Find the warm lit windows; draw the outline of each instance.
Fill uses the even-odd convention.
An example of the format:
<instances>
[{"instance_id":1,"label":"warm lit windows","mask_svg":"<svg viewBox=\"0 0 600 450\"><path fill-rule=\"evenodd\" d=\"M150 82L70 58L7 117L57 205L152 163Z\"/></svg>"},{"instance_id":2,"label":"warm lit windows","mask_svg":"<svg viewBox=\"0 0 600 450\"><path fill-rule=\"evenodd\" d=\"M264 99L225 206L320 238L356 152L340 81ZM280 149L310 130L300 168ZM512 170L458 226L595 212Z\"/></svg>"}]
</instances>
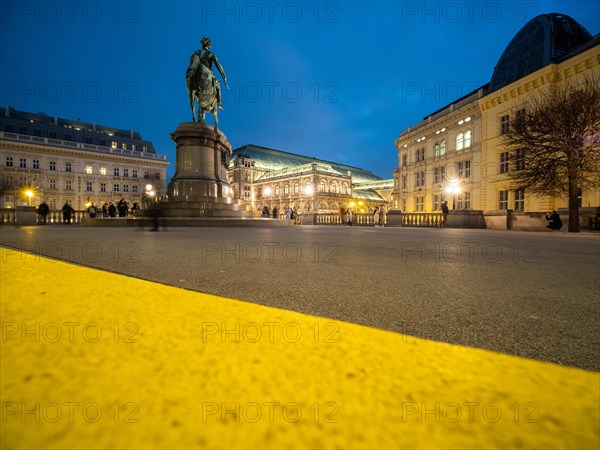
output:
<instances>
[{"instance_id":1,"label":"warm lit windows","mask_svg":"<svg viewBox=\"0 0 600 450\"><path fill-rule=\"evenodd\" d=\"M85 169L86 173L87 174L91 174L93 173L93 169L91 165L87 165Z\"/></svg>"},{"instance_id":2,"label":"warm lit windows","mask_svg":"<svg viewBox=\"0 0 600 450\"><path fill-rule=\"evenodd\" d=\"M434 156L437 157L445 155L446 151L446 142L444 139L443 141L435 143L434 148Z\"/></svg>"},{"instance_id":3,"label":"warm lit windows","mask_svg":"<svg viewBox=\"0 0 600 450\"><path fill-rule=\"evenodd\" d=\"M107 171L105 167L101 167L100 170L100 174L102 175L106 175L107 173Z\"/></svg>"}]
</instances>

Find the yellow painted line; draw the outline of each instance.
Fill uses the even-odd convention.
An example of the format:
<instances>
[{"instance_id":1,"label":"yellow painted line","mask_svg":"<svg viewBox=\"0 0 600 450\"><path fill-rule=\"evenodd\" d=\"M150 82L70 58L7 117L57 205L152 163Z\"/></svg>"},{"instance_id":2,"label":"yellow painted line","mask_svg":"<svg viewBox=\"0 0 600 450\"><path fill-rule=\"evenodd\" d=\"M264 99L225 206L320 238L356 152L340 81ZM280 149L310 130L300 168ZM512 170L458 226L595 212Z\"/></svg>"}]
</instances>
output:
<instances>
[{"instance_id":1,"label":"yellow painted line","mask_svg":"<svg viewBox=\"0 0 600 450\"><path fill-rule=\"evenodd\" d=\"M389 332L198 293L43 258L1 248L1 311L2 328L0 386L2 409L1 448L137 448L599 448L600 374L481 350L427 341Z\"/></svg>"}]
</instances>

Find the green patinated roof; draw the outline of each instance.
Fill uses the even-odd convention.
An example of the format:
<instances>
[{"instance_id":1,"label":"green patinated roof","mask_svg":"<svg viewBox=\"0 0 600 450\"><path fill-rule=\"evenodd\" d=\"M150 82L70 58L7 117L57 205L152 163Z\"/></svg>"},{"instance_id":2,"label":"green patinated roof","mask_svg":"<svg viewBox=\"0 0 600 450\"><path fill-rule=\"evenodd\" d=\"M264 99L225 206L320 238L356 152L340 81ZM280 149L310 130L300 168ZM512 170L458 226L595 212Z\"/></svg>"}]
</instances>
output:
<instances>
[{"instance_id":1,"label":"green patinated roof","mask_svg":"<svg viewBox=\"0 0 600 450\"><path fill-rule=\"evenodd\" d=\"M352 198L357 199L362 199L366 200L379 202L383 203L387 203L387 200L386 200L374 191L368 190L357 189L353 188L352 191Z\"/></svg>"},{"instance_id":2,"label":"green patinated roof","mask_svg":"<svg viewBox=\"0 0 600 450\"><path fill-rule=\"evenodd\" d=\"M281 169L268 171L258 177L255 181L262 181L275 178L289 176L309 172L312 170L312 164L307 164L287 166ZM317 162L317 168L319 172L340 176L347 176L347 172L341 173L328 164Z\"/></svg>"},{"instance_id":3,"label":"green patinated roof","mask_svg":"<svg viewBox=\"0 0 600 450\"><path fill-rule=\"evenodd\" d=\"M363 183L383 180L371 172L360 168L314 158L259 146L251 145L246 145L233 151L232 158L232 165L234 159L242 157L249 158L254 161L255 167L277 172L287 168L292 174L291 170L298 170L300 166L306 166L315 163L319 164L319 169L336 172L343 175L347 175L348 170L352 172L352 183ZM283 171L279 175L284 176Z\"/></svg>"},{"instance_id":4,"label":"green patinated roof","mask_svg":"<svg viewBox=\"0 0 600 450\"><path fill-rule=\"evenodd\" d=\"M355 183L357 188L364 189L393 189L394 183L394 179L385 179L377 181L360 183Z\"/></svg>"}]
</instances>

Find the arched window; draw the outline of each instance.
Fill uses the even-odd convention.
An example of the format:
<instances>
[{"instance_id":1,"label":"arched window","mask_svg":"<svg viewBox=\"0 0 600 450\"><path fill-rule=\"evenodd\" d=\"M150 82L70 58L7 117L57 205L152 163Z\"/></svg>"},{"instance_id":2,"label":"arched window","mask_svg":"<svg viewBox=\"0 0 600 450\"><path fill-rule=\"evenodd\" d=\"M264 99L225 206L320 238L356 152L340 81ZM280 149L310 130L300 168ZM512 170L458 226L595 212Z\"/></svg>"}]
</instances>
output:
<instances>
[{"instance_id":1,"label":"arched window","mask_svg":"<svg viewBox=\"0 0 600 450\"><path fill-rule=\"evenodd\" d=\"M470 147L471 143L471 130L467 130L464 134L464 146L465 148Z\"/></svg>"},{"instance_id":2,"label":"arched window","mask_svg":"<svg viewBox=\"0 0 600 450\"><path fill-rule=\"evenodd\" d=\"M326 182L322 180L319 185L319 192L325 192L326 187L325 183Z\"/></svg>"},{"instance_id":3,"label":"arched window","mask_svg":"<svg viewBox=\"0 0 600 450\"><path fill-rule=\"evenodd\" d=\"M348 184L344 183L342 185L342 194L344 195L348 194L347 189L347 185Z\"/></svg>"},{"instance_id":4,"label":"arched window","mask_svg":"<svg viewBox=\"0 0 600 450\"><path fill-rule=\"evenodd\" d=\"M463 149L464 145L464 135L461 131L456 137L456 150L458 151Z\"/></svg>"},{"instance_id":5,"label":"arched window","mask_svg":"<svg viewBox=\"0 0 600 450\"><path fill-rule=\"evenodd\" d=\"M446 141L444 140L440 142L440 156L443 155L445 155L446 151Z\"/></svg>"},{"instance_id":6,"label":"arched window","mask_svg":"<svg viewBox=\"0 0 600 450\"><path fill-rule=\"evenodd\" d=\"M284 186L284 194L287 195L289 194L289 186L290 185L286 184Z\"/></svg>"},{"instance_id":7,"label":"arched window","mask_svg":"<svg viewBox=\"0 0 600 450\"><path fill-rule=\"evenodd\" d=\"M298 194L299 192L299 184L297 181L294 185L294 194Z\"/></svg>"},{"instance_id":8,"label":"arched window","mask_svg":"<svg viewBox=\"0 0 600 450\"><path fill-rule=\"evenodd\" d=\"M338 193L338 186L337 182L333 182L331 186L331 191L336 194Z\"/></svg>"},{"instance_id":9,"label":"arched window","mask_svg":"<svg viewBox=\"0 0 600 450\"><path fill-rule=\"evenodd\" d=\"M278 184L275 188L275 196L279 196L280 194L280 187Z\"/></svg>"},{"instance_id":10,"label":"arched window","mask_svg":"<svg viewBox=\"0 0 600 450\"><path fill-rule=\"evenodd\" d=\"M310 181L306 181L305 184L304 192L307 194L311 194L312 192L312 186Z\"/></svg>"}]
</instances>

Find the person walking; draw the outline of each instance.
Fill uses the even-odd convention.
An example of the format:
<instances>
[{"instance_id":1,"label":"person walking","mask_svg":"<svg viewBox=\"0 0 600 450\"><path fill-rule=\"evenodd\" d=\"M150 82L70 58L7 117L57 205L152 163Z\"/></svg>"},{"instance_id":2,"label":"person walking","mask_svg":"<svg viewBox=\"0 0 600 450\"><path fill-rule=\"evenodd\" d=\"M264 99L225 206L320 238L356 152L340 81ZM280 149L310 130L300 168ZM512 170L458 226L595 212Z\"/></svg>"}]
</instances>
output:
<instances>
[{"instance_id":1,"label":"person walking","mask_svg":"<svg viewBox=\"0 0 600 450\"><path fill-rule=\"evenodd\" d=\"M352 225L353 219L353 213L351 209L348 209L347 214L347 225L350 226Z\"/></svg>"},{"instance_id":2,"label":"person walking","mask_svg":"<svg viewBox=\"0 0 600 450\"><path fill-rule=\"evenodd\" d=\"M111 201L108 207L108 213L109 217L113 218L116 217L117 209L113 203Z\"/></svg>"},{"instance_id":3,"label":"person walking","mask_svg":"<svg viewBox=\"0 0 600 450\"><path fill-rule=\"evenodd\" d=\"M379 227L380 212L379 211L378 207L375 207L375 209L373 215L374 221L374 225L375 227Z\"/></svg>"},{"instance_id":4,"label":"person walking","mask_svg":"<svg viewBox=\"0 0 600 450\"><path fill-rule=\"evenodd\" d=\"M74 210L66 201L62 208L63 219L63 223L67 224L71 224L72 213Z\"/></svg>"},{"instance_id":5,"label":"person walking","mask_svg":"<svg viewBox=\"0 0 600 450\"><path fill-rule=\"evenodd\" d=\"M95 218L96 216L96 205L93 203L92 203L89 208L88 211L90 218Z\"/></svg>"},{"instance_id":6,"label":"person walking","mask_svg":"<svg viewBox=\"0 0 600 450\"><path fill-rule=\"evenodd\" d=\"M278 208L276 205L273 209L272 213L273 215L273 219L277 219L279 218L278 215L279 213Z\"/></svg>"},{"instance_id":7,"label":"person walking","mask_svg":"<svg viewBox=\"0 0 600 450\"><path fill-rule=\"evenodd\" d=\"M449 210L447 202L448 201L444 201L441 206L442 214L442 218L441 227L447 227L447 217L449 213Z\"/></svg>"},{"instance_id":8,"label":"person walking","mask_svg":"<svg viewBox=\"0 0 600 450\"><path fill-rule=\"evenodd\" d=\"M102 216L105 217L103 218L108 217L108 205L106 201L102 206Z\"/></svg>"},{"instance_id":9,"label":"person walking","mask_svg":"<svg viewBox=\"0 0 600 450\"><path fill-rule=\"evenodd\" d=\"M269 212L269 207L266 205L265 204L262 210L262 217L265 218L269 218L270 210Z\"/></svg>"},{"instance_id":10,"label":"person walking","mask_svg":"<svg viewBox=\"0 0 600 450\"><path fill-rule=\"evenodd\" d=\"M43 202L38 207L38 213L40 217L40 224L46 224L47 222L47 214L48 216L50 210L49 207L47 203Z\"/></svg>"},{"instance_id":11,"label":"person walking","mask_svg":"<svg viewBox=\"0 0 600 450\"><path fill-rule=\"evenodd\" d=\"M380 207L380 211L379 224L382 228L383 227L385 226L386 216L386 209L384 204L383 203Z\"/></svg>"}]
</instances>

